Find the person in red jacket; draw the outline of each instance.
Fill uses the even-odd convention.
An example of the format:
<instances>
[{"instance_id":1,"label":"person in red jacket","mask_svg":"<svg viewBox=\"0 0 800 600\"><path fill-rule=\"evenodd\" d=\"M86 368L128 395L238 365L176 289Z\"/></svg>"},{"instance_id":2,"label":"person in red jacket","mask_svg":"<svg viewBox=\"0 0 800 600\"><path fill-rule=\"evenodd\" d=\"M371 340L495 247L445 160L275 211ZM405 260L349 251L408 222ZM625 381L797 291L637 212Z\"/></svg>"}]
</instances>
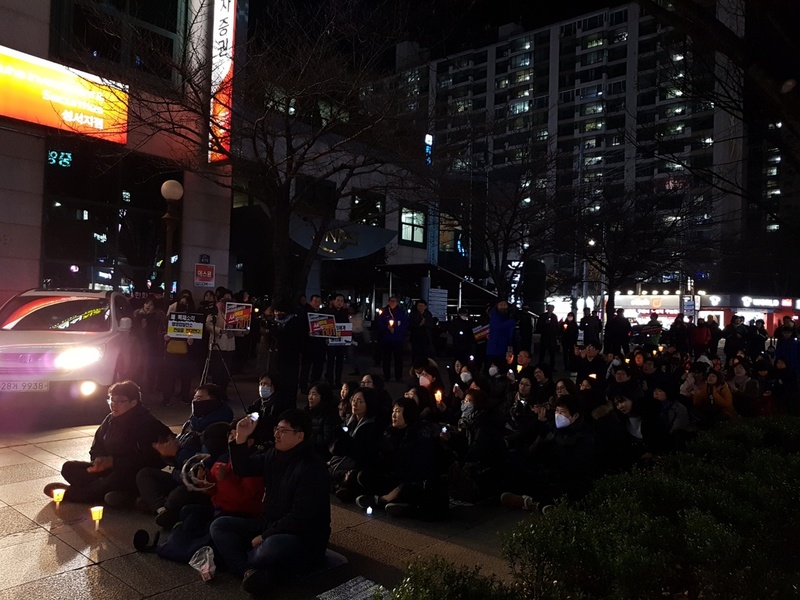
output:
<instances>
[{"instance_id":1,"label":"person in red jacket","mask_svg":"<svg viewBox=\"0 0 800 600\"><path fill-rule=\"evenodd\" d=\"M691 329L690 338L695 360L701 356L707 351L712 339L712 334L711 330L707 325L703 317L697 319L697 325Z\"/></svg>"}]
</instances>

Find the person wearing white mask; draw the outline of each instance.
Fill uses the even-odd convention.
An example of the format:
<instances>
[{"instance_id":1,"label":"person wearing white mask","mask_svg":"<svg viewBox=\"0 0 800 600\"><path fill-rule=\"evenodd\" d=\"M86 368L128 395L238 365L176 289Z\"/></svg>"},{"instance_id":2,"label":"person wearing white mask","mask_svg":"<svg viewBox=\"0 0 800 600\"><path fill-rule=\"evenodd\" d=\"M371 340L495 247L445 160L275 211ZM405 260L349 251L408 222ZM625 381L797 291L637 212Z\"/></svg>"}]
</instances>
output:
<instances>
[{"instance_id":1,"label":"person wearing white mask","mask_svg":"<svg viewBox=\"0 0 800 600\"><path fill-rule=\"evenodd\" d=\"M440 435L443 442L456 453L457 460L448 473L450 496L461 501L474 502L495 493L508 465L508 455L503 432L503 417L501 413L490 406L490 401L482 391L477 389L467 390L461 403L461 413L455 429L448 427Z\"/></svg>"},{"instance_id":2,"label":"person wearing white mask","mask_svg":"<svg viewBox=\"0 0 800 600\"><path fill-rule=\"evenodd\" d=\"M259 378L259 385L258 390L259 398L247 408L247 413L259 413L259 419L253 437L257 445L274 441L273 429L277 425L279 416L287 407L282 400L280 393L276 391L277 385L277 379L275 373L264 373Z\"/></svg>"},{"instance_id":3,"label":"person wearing white mask","mask_svg":"<svg viewBox=\"0 0 800 600\"><path fill-rule=\"evenodd\" d=\"M585 422L580 413L580 400L571 396L560 396L556 403L553 428L537 441L524 456L530 457L525 471L517 480L517 489L501 494L501 503L507 506L527 510L541 510L546 513L554 504L556 499L566 496L570 500L580 499L589 491L595 471L595 441L589 424Z\"/></svg>"}]
</instances>

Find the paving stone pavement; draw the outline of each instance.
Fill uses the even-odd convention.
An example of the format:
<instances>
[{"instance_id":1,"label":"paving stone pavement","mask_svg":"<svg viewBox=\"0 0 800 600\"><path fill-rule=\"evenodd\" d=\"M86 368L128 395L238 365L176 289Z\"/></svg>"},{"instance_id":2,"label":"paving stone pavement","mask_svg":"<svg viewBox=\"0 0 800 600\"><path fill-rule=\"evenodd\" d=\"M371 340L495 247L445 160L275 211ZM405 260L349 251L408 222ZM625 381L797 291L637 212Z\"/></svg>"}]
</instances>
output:
<instances>
[{"instance_id":1,"label":"paving stone pavement","mask_svg":"<svg viewBox=\"0 0 800 600\"><path fill-rule=\"evenodd\" d=\"M108 508L96 529L86 505L61 503L58 507L41 492L46 483L60 480L59 467L67 459L87 459L96 423L27 432L0 433L0 564L5 565L0 580L0 600L15 599L147 598L201 600L208 598L247 598L237 580L223 572L207 585L191 567L162 560L152 554L137 553L132 544L133 533L140 528L155 532L157 528L151 518L133 511ZM284 585L272 597L290 599L312 598L359 575L390 588L401 581L404 567L413 559L439 555L459 564L480 565L484 571L508 580L508 567L502 557L500 534L511 530L520 520L537 517L495 505L454 507L447 521L429 523L380 515L366 516L355 505L345 505L332 497L332 533L329 547L347 557L349 563ZM188 415L188 406L161 406L157 399L144 399L156 416L177 430ZM236 384L246 404L256 397L257 382L254 377L237 376ZM393 396L399 396L405 388L400 382L388 385ZM240 404L231 385L232 406Z\"/></svg>"}]
</instances>

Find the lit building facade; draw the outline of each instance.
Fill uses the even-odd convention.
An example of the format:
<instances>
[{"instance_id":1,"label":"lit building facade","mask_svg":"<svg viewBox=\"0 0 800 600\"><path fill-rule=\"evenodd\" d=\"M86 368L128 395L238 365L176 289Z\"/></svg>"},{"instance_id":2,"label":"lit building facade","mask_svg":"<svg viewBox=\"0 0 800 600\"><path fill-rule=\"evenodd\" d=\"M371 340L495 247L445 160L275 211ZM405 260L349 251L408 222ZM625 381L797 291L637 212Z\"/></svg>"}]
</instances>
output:
<instances>
[{"instance_id":1,"label":"lit building facade","mask_svg":"<svg viewBox=\"0 0 800 600\"><path fill-rule=\"evenodd\" d=\"M210 282L197 279L195 265L206 262L214 267L213 285L228 284L231 192L178 166L174 147L164 135L144 133L141 123L129 122L123 108L111 106L127 89L126 71L135 80L171 81L175 74L146 50L154 48L177 54L186 42L187 22L194 15L211 18L210 11L197 13L204 3L191 0L149 3L113 3L113 7L80 0L24 3L0 0L0 48L4 95L13 83L27 79L29 98L47 101L45 110L29 111L24 96L0 103L0 169L5 175L0 183L0 301L20 290L45 285L56 287L118 288L142 295L162 285L166 247L163 216L167 205L160 192L162 182L172 179L181 182L185 190L178 209L180 218L173 255L173 286L191 289L198 298ZM112 84L107 96L81 90L95 74L102 76L101 82ZM105 11L114 29L97 28L97 10ZM147 38L147 47L135 45Z\"/></svg>"}]
</instances>

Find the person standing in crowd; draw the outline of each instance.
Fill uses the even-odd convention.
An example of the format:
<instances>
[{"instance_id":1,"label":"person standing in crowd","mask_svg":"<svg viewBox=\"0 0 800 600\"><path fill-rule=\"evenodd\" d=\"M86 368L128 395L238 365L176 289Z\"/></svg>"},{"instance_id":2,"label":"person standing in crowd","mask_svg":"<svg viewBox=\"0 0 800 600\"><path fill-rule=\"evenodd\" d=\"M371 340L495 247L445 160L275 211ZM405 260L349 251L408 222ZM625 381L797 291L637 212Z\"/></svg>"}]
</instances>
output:
<instances>
[{"instance_id":1,"label":"person standing in crowd","mask_svg":"<svg viewBox=\"0 0 800 600\"><path fill-rule=\"evenodd\" d=\"M396 381L403 381L403 350L408 323L408 315L399 305L396 297L392 295L376 320L377 327L379 332L383 367L384 380L388 383L391 379L391 364L393 361Z\"/></svg>"},{"instance_id":2,"label":"person standing in crowd","mask_svg":"<svg viewBox=\"0 0 800 600\"><path fill-rule=\"evenodd\" d=\"M520 350L528 351L529 353L532 349L533 331L533 322L530 308L527 304L523 304L520 312L518 316L518 326L520 342Z\"/></svg>"},{"instance_id":3,"label":"person standing in crowd","mask_svg":"<svg viewBox=\"0 0 800 600\"><path fill-rule=\"evenodd\" d=\"M689 343L690 333L684 318L684 313L679 313L671 325L668 333L669 337L670 345L674 347L676 351L682 354L688 353L690 347Z\"/></svg>"},{"instance_id":4,"label":"person standing in crowd","mask_svg":"<svg viewBox=\"0 0 800 600\"><path fill-rule=\"evenodd\" d=\"M134 340L136 349L134 354L139 356L136 372L136 381L140 381L143 393L151 393L157 390L157 381L163 356L164 334L166 330L166 316L163 311L156 308L156 301L154 296L150 295L145 300L141 308L134 311L131 333Z\"/></svg>"},{"instance_id":5,"label":"person standing in crowd","mask_svg":"<svg viewBox=\"0 0 800 600\"><path fill-rule=\"evenodd\" d=\"M554 306L548 303L544 312L539 318L537 322L536 332L540 335L539 348L539 363L545 363L545 357L549 354L550 358L549 363L551 369L555 369L555 357L557 350L557 343L560 330L558 317L554 313Z\"/></svg>"},{"instance_id":6,"label":"person standing in crowd","mask_svg":"<svg viewBox=\"0 0 800 600\"><path fill-rule=\"evenodd\" d=\"M615 316L610 319L606 326L605 342L604 344L606 353L620 354L625 355L629 353L629 343L631 331L631 324L625 316L623 308L618 308L616 312Z\"/></svg>"},{"instance_id":7,"label":"person standing in crowd","mask_svg":"<svg viewBox=\"0 0 800 600\"><path fill-rule=\"evenodd\" d=\"M765 327L765 323L763 319L758 319L748 328L747 347L747 356L754 361L760 356L764 354L765 348L769 335Z\"/></svg>"},{"instance_id":8,"label":"person standing in crowd","mask_svg":"<svg viewBox=\"0 0 800 600\"><path fill-rule=\"evenodd\" d=\"M418 360L431 358L433 354L433 347L434 325L432 313L428 309L427 302L423 299L419 299L416 303L416 310L411 311L408 321L408 327L410 338L412 357L412 363Z\"/></svg>"},{"instance_id":9,"label":"person standing in crowd","mask_svg":"<svg viewBox=\"0 0 800 600\"><path fill-rule=\"evenodd\" d=\"M696 360L708 351L712 338L712 333L710 328L703 317L699 317L695 326L690 333L690 342L692 347L693 357Z\"/></svg>"},{"instance_id":10,"label":"person standing in crowd","mask_svg":"<svg viewBox=\"0 0 800 600\"><path fill-rule=\"evenodd\" d=\"M569 372L573 372L574 354L574 350L577 344L579 333L579 329L573 312L569 312L564 320L560 324L560 330L562 341L562 347L564 366L565 371Z\"/></svg>"},{"instance_id":11,"label":"person standing in crowd","mask_svg":"<svg viewBox=\"0 0 800 600\"><path fill-rule=\"evenodd\" d=\"M470 357L474 355L474 349L475 339L473 330L476 325L470 317L467 308L462 306L458 310L456 317L449 322L449 330L452 340L453 355L455 359L463 364L470 362Z\"/></svg>"},{"instance_id":12,"label":"person standing in crowd","mask_svg":"<svg viewBox=\"0 0 800 600\"><path fill-rule=\"evenodd\" d=\"M165 333L164 340L166 344L165 349L164 362L162 368L163 404L169 405L172 400L177 400L187 404L191 402L191 382L194 363L193 357L190 353L190 349L193 343L193 339L179 338L174 338ZM174 313L194 313L195 309L192 295L189 290L182 290L179 294L177 300L168 307L167 318ZM178 392L174 391L176 382L178 383Z\"/></svg>"},{"instance_id":13,"label":"person standing in crowd","mask_svg":"<svg viewBox=\"0 0 800 600\"><path fill-rule=\"evenodd\" d=\"M600 342L600 334L602 330L602 323L597 315L597 311L591 311L587 306L583 310L583 316L580 321L579 325L579 329L584 332L584 344L587 344L591 342Z\"/></svg>"},{"instance_id":14,"label":"person standing in crowd","mask_svg":"<svg viewBox=\"0 0 800 600\"><path fill-rule=\"evenodd\" d=\"M744 351L746 347L748 334L744 322L744 318L737 315L734 315L728 325L722 331L722 337L725 341L724 348L724 352L726 359L726 365L730 362L731 358L737 355L739 351Z\"/></svg>"},{"instance_id":15,"label":"person standing in crowd","mask_svg":"<svg viewBox=\"0 0 800 600\"><path fill-rule=\"evenodd\" d=\"M713 315L709 315L706 320L706 324L711 332L711 341L709 347L709 354L712 358L718 355L719 342L722 338L722 332L719 323Z\"/></svg>"},{"instance_id":16,"label":"person standing in crowd","mask_svg":"<svg viewBox=\"0 0 800 600\"><path fill-rule=\"evenodd\" d=\"M292 302L288 298L276 299L273 309L277 326L276 337L276 366L282 388L279 392L292 407L296 406L299 381L299 365L303 342L308 337L306 325L293 311L295 310Z\"/></svg>"},{"instance_id":17,"label":"person standing in crowd","mask_svg":"<svg viewBox=\"0 0 800 600\"><path fill-rule=\"evenodd\" d=\"M337 388L341 386L342 376L344 365L344 359L348 348L344 345L337 345L330 340L327 340L326 378L329 384ZM345 298L343 294L337 293L334 297L327 311L327 312L333 316L336 323L348 323L350 314L345 305Z\"/></svg>"},{"instance_id":18,"label":"person standing in crowd","mask_svg":"<svg viewBox=\"0 0 800 600\"><path fill-rule=\"evenodd\" d=\"M497 366L506 364L506 357L509 351L514 355L516 321L510 314L508 301L500 299L491 310L489 316L489 336L487 342L485 364L487 368L493 363Z\"/></svg>"},{"instance_id":19,"label":"person standing in crowd","mask_svg":"<svg viewBox=\"0 0 800 600\"><path fill-rule=\"evenodd\" d=\"M312 294L307 304L297 310L297 317L305 327L306 333L301 342L301 348L302 358L299 375L300 393L307 393L309 382L318 382L322 377L326 351L326 342L324 338L310 336L310 325L308 319L309 313L320 313L323 298L318 294Z\"/></svg>"}]
</instances>

